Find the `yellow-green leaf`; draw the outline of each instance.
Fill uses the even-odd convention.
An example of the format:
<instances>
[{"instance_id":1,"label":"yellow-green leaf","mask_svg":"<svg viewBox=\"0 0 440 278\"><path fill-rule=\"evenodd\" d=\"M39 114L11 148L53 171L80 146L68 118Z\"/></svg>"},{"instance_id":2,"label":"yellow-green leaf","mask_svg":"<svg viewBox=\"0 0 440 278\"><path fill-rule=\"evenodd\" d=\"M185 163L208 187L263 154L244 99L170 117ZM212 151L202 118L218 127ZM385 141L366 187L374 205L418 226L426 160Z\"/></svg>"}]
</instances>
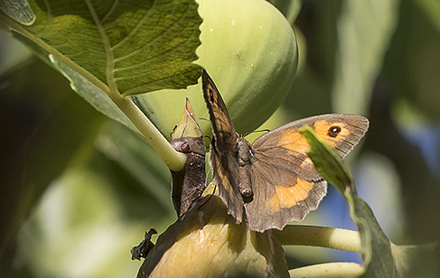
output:
<instances>
[{"instance_id":1,"label":"yellow-green leaf","mask_svg":"<svg viewBox=\"0 0 440 278\"><path fill-rule=\"evenodd\" d=\"M201 20L197 12L197 4L192 0L181 0L169 1L165 0L133 1L124 0L116 1L96 1L92 0L80 1L76 0L60 1L48 0L50 1L28 1L34 17L32 25L14 20L27 11L24 6L18 10L8 9L10 17L0 12L0 19L8 25L13 35L26 42L38 51L44 50L86 78L106 93L121 94L125 96L139 94L166 88L184 88L197 82L200 72L200 67L192 63L197 57L194 50L199 46L199 27ZM1 8L12 5L13 1L4 1Z\"/></svg>"}]
</instances>

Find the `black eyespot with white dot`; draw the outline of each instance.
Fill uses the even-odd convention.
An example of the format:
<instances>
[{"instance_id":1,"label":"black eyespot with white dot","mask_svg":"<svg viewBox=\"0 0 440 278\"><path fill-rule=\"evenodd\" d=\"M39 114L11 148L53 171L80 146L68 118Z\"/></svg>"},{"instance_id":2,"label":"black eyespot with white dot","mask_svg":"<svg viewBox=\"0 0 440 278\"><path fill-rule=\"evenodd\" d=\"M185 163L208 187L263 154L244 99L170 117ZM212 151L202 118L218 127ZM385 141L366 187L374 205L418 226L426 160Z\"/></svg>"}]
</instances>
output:
<instances>
[{"instance_id":1,"label":"black eyespot with white dot","mask_svg":"<svg viewBox=\"0 0 440 278\"><path fill-rule=\"evenodd\" d=\"M214 95L212 90L210 88L209 91L209 97L211 102L214 102Z\"/></svg>"},{"instance_id":2,"label":"black eyespot with white dot","mask_svg":"<svg viewBox=\"0 0 440 278\"><path fill-rule=\"evenodd\" d=\"M327 135L334 138L338 136L338 135L341 131L342 130L341 127L337 126L331 126L328 131Z\"/></svg>"}]
</instances>

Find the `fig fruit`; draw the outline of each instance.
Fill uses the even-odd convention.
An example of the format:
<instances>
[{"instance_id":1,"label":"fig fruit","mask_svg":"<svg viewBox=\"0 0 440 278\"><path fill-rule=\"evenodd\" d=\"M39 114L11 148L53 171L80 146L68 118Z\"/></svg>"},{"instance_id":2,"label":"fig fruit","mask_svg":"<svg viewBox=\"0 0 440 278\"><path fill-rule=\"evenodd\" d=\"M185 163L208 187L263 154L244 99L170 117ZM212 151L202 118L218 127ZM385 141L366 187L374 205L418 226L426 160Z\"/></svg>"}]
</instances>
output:
<instances>
[{"instance_id":1,"label":"fig fruit","mask_svg":"<svg viewBox=\"0 0 440 278\"><path fill-rule=\"evenodd\" d=\"M258 0L198 0L200 16L204 19L201 25L201 45L196 51L199 58L195 63L205 68L216 84L226 104L237 131L241 133L252 131L264 122L280 105L289 91L292 85L297 66L297 47L295 35L291 27L283 15L276 8L266 1ZM137 104L156 126L166 138L170 138L173 128L179 121L187 96L190 100L195 113L198 117L208 119L208 113L204 101L200 79L198 84L181 90L162 90L134 97ZM211 134L211 126L209 121L199 121L203 134L207 135Z\"/></svg>"}]
</instances>

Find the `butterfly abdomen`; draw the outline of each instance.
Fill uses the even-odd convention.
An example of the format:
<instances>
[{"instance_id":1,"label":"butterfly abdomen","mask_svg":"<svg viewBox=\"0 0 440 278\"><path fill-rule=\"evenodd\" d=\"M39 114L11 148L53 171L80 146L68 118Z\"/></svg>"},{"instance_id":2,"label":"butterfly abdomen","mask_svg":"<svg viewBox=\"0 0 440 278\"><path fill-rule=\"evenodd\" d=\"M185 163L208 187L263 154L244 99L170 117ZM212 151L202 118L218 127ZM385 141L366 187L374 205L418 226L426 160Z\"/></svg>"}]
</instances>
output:
<instances>
[{"instance_id":1,"label":"butterfly abdomen","mask_svg":"<svg viewBox=\"0 0 440 278\"><path fill-rule=\"evenodd\" d=\"M239 190L244 202L247 203L253 200L253 194L251 180L250 166L251 162L251 146L244 138L240 136L237 141L237 158L239 170L240 175Z\"/></svg>"}]
</instances>

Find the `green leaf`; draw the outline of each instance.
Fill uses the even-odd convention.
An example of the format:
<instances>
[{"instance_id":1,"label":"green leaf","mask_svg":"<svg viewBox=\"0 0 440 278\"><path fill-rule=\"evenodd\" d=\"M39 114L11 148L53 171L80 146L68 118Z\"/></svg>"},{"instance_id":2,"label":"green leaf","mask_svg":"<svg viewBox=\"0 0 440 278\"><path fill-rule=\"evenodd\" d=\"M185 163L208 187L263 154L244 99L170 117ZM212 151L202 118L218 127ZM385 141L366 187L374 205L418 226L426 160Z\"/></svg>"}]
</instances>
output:
<instances>
[{"instance_id":1,"label":"green leaf","mask_svg":"<svg viewBox=\"0 0 440 278\"><path fill-rule=\"evenodd\" d=\"M346 193L345 195L346 199L350 206L350 214L360 233L362 245L362 259L366 270L365 277L399 277L396 262L392 252L392 243L386 236L379 225L371 209L365 201L357 195L352 193Z\"/></svg>"},{"instance_id":2,"label":"green leaf","mask_svg":"<svg viewBox=\"0 0 440 278\"><path fill-rule=\"evenodd\" d=\"M1 147L3 151L0 160L0 227L0 254L8 242L18 229L50 182L62 173L70 162L77 151L85 142L89 142L103 119L100 114L71 92L64 78L55 71L39 60L33 59L0 79L0 83L6 85L1 89L2 100L0 104L0 128L2 132Z\"/></svg>"},{"instance_id":3,"label":"green leaf","mask_svg":"<svg viewBox=\"0 0 440 278\"><path fill-rule=\"evenodd\" d=\"M431 0L421 0L419 1L415 1L414 4L418 5L423 9L427 16L429 18L439 31L440 31L440 17L438 16L440 12L440 3L439 1Z\"/></svg>"},{"instance_id":4,"label":"green leaf","mask_svg":"<svg viewBox=\"0 0 440 278\"><path fill-rule=\"evenodd\" d=\"M392 243L386 236L380 227L373 213L367 203L360 198L355 192L354 183L351 175L339 156L321 139L317 136L311 127L306 127L300 130L300 131L306 138L310 146L310 151L307 153L314 163L317 170L326 180L334 185L341 193L350 205L350 210L351 216L357 227L360 233L362 246L361 250L362 260L366 271L363 277L398 277L396 262L392 252Z\"/></svg>"},{"instance_id":5,"label":"green leaf","mask_svg":"<svg viewBox=\"0 0 440 278\"><path fill-rule=\"evenodd\" d=\"M134 126L133 124L127 117L108 96L100 89L92 83L57 59L51 55L52 64L71 82L71 88L76 92L90 104L98 111L112 119L117 121L125 125L130 128L134 131L139 132Z\"/></svg>"},{"instance_id":6,"label":"green leaf","mask_svg":"<svg viewBox=\"0 0 440 278\"><path fill-rule=\"evenodd\" d=\"M386 79L387 89L391 91L398 102L393 102L393 105L404 111L408 109L395 104L405 103L405 106L415 110L418 118L400 116L405 113L396 113L393 117L399 116L403 125L408 125L408 118L435 121L440 121L440 98L438 97L440 90L437 73L440 69L440 53L438 50L440 47L440 22L437 11L440 9L439 1L433 0L425 0L421 1L402 1L400 8L400 21L389 47L384 64L383 72ZM435 21L433 16L435 13Z\"/></svg>"},{"instance_id":7,"label":"green leaf","mask_svg":"<svg viewBox=\"0 0 440 278\"><path fill-rule=\"evenodd\" d=\"M368 111L365 104L369 102L374 84L373 80L377 77L382 68L382 62L387 50L398 19L398 10L396 8L400 1L392 0L372 0L370 1L344 1L342 7L337 24L338 50L336 53L336 65L333 92L334 97L333 102L336 106L336 110L346 113L364 114Z\"/></svg>"},{"instance_id":8,"label":"green leaf","mask_svg":"<svg viewBox=\"0 0 440 278\"><path fill-rule=\"evenodd\" d=\"M15 20L25 25L30 24L34 21L35 17L32 11L29 6L28 1L24 0L6 1L8 0L0 0L0 10Z\"/></svg>"},{"instance_id":9,"label":"green leaf","mask_svg":"<svg viewBox=\"0 0 440 278\"><path fill-rule=\"evenodd\" d=\"M337 188L344 196L345 189L355 189L351 186L354 184L353 179L351 175L343 162L336 152L331 149L321 138L317 136L313 129L309 126L304 126L300 131L306 138L311 147L308 153L309 156L315 164L315 167L322 177ZM319 163L314 162L319 160Z\"/></svg>"},{"instance_id":10,"label":"green leaf","mask_svg":"<svg viewBox=\"0 0 440 278\"><path fill-rule=\"evenodd\" d=\"M200 75L200 68L191 62L197 59L195 51L199 44L199 27L201 20L197 12L197 4L192 0L184 0L168 1L164 0L136 1L123 0L119 1L55 1L29 1L30 6L35 15L35 20L31 26L23 25L1 14L1 19L7 23L15 36L25 38L33 42L32 47L43 49L83 76L108 94L128 96L166 88L183 88L195 83Z\"/></svg>"},{"instance_id":11,"label":"green leaf","mask_svg":"<svg viewBox=\"0 0 440 278\"><path fill-rule=\"evenodd\" d=\"M161 210L161 216L163 219L167 215L175 216L170 197L170 177L169 170L160 163L160 157L146 141L135 133L123 126L113 122L106 125L97 137L96 144L96 148L101 152L109 159L113 161L136 181L138 185L142 187L144 195L154 198L161 206L155 205L155 210Z\"/></svg>"},{"instance_id":12,"label":"green leaf","mask_svg":"<svg viewBox=\"0 0 440 278\"><path fill-rule=\"evenodd\" d=\"M269 0L268 2L272 3L277 9L281 11L286 18L288 22L292 24L294 22L298 15L300 11L302 5L302 1L300 0Z\"/></svg>"}]
</instances>

